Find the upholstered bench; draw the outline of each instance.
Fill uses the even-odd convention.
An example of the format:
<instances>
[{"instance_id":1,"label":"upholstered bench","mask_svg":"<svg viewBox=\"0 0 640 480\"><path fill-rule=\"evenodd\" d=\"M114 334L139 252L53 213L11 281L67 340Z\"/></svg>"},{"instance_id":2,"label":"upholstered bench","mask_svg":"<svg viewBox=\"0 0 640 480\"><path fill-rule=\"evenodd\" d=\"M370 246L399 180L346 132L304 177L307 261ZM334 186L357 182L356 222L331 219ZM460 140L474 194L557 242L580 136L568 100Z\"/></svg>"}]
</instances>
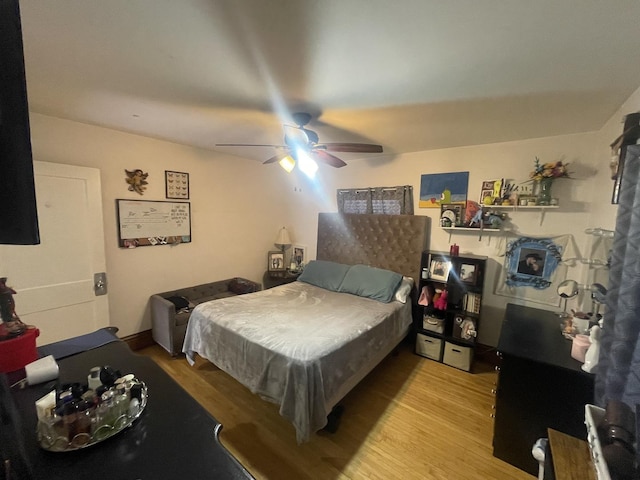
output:
<instances>
[{"instance_id":1,"label":"upholstered bench","mask_svg":"<svg viewBox=\"0 0 640 480\"><path fill-rule=\"evenodd\" d=\"M233 278L156 294L150 296L150 302L152 325L152 334L154 341L163 347L173 356L178 355L181 351L191 311L199 304L205 302L235 295L255 292L261 289L261 284L242 278Z\"/></svg>"}]
</instances>

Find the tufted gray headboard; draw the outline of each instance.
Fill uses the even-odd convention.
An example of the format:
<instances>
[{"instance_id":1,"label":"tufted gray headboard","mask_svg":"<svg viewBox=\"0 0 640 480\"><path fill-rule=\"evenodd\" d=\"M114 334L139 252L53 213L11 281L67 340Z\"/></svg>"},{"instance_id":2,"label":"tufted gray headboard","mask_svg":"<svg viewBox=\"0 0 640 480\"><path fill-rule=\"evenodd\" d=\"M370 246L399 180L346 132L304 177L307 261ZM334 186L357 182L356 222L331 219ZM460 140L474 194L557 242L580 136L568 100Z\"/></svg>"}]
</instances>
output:
<instances>
[{"instance_id":1,"label":"tufted gray headboard","mask_svg":"<svg viewBox=\"0 0 640 480\"><path fill-rule=\"evenodd\" d=\"M362 214L318 213L317 259L352 265L362 264L390 270L413 278L417 285L420 277L421 252L428 249L429 217L413 215L384 215Z\"/></svg>"}]
</instances>

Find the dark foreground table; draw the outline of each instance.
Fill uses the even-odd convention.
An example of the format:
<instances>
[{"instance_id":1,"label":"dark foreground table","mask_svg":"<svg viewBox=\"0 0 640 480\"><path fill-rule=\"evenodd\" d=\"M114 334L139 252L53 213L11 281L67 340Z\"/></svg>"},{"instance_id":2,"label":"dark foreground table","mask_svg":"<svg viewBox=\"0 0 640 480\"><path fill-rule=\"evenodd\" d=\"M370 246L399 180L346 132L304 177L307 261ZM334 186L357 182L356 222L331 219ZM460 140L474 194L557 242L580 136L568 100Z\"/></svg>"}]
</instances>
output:
<instances>
[{"instance_id":1,"label":"dark foreground table","mask_svg":"<svg viewBox=\"0 0 640 480\"><path fill-rule=\"evenodd\" d=\"M35 401L50 391L55 385L55 381L11 391L14 404L14 423L17 432L16 445L26 459L23 466L25 478L44 479L150 479L252 479L252 475L219 443L218 434L223 426L206 411L180 386L149 358L134 354L124 342L117 341L59 360L61 383L84 382L91 367L109 365L119 370L122 374L131 373L146 383L148 390L148 403L140 418L129 428L101 443L79 450L61 453L53 453L41 449L37 442Z\"/></svg>"}]
</instances>

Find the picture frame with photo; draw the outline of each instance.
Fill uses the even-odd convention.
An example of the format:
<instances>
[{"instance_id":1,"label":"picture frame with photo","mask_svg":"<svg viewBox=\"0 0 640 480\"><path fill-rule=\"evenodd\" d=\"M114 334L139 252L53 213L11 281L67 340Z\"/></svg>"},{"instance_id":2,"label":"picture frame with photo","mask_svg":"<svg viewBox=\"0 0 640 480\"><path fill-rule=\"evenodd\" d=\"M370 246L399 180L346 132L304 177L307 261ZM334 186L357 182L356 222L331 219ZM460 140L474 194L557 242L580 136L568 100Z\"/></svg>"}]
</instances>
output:
<instances>
[{"instance_id":1,"label":"picture frame with photo","mask_svg":"<svg viewBox=\"0 0 640 480\"><path fill-rule=\"evenodd\" d=\"M283 272L286 270L284 256L284 252L280 251L269 251L268 254L268 269L267 267L268 272Z\"/></svg>"},{"instance_id":2,"label":"picture frame with photo","mask_svg":"<svg viewBox=\"0 0 640 480\"><path fill-rule=\"evenodd\" d=\"M292 248L290 270L294 272L302 271L306 262L306 248L301 245L293 245Z\"/></svg>"},{"instance_id":3,"label":"picture frame with photo","mask_svg":"<svg viewBox=\"0 0 640 480\"><path fill-rule=\"evenodd\" d=\"M444 258L440 257L435 257L431 259L429 270L429 277L433 280L447 282L451 265L451 263Z\"/></svg>"},{"instance_id":4,"label":"picture frame with photo","mask_svg":"<svg viewBox=\"0 0 640 480\"><path fill-rule=\"evenodd\" d=\"M478 266L474 263L461 263L460 268L459 277L462 282L471 285L475 285L477 281L478 275Z\"/></svg>"}]
</instances>

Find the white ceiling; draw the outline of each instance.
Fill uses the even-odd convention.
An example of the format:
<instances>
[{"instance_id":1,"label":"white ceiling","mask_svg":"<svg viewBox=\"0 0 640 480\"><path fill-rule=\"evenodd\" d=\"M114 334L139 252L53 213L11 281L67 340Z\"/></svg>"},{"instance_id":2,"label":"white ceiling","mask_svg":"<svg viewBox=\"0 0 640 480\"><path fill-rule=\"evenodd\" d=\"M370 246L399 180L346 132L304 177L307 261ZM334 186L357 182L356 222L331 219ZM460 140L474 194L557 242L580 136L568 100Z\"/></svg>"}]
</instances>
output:
<instances>
[{"instance_id":1,"label":"white ceiling","mask_svg":"<svg viewBox=\"0 0 640 480\"><path fill-rule=\"evenodd\" d=\"M381 144L389 154L598 130L640 85L640 1L634 0L96 0L20 0L30 109L39 113L262 160L275 153L271 148L215 148L215 143L282 143L282 121L289 121L285 111L308 111L316 117L310 124L324 142L363 142Z\"/></svg>"}]
</instances>

